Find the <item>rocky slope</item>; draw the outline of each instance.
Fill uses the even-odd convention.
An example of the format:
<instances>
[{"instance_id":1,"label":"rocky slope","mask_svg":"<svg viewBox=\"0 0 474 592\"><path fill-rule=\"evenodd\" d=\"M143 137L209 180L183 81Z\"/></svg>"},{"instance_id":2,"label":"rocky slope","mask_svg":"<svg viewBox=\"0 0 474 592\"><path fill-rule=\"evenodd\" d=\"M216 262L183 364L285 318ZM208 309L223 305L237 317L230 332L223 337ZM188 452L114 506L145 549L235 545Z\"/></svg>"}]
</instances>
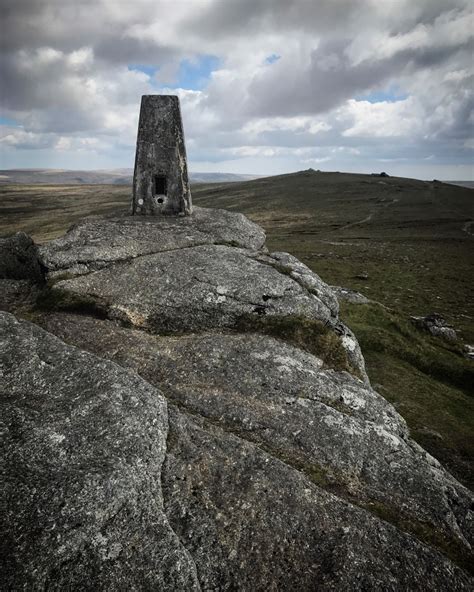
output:
<instances>
[{"instance_id":1,"label":"rocky slope","mask_svg":"<svg viewBox=\"0 0 474 592\"><path fill-rule=\"evenodd\" d=\"M0 242L5 265L0 267L2 305L1 322L3 470L5 513L2 526L3 572L6 589L183 590L469 590L471 582L467 574L472 542L472 495L410 438L406 425L393 407L370 387L356 338L339 320L336 294L316 275L288 253L267 253L263 231L240 214L197 208L193 218L129 218L88 219L73 227L65 236L37 249L24 234Z\"/></svg>"}]
</instances>

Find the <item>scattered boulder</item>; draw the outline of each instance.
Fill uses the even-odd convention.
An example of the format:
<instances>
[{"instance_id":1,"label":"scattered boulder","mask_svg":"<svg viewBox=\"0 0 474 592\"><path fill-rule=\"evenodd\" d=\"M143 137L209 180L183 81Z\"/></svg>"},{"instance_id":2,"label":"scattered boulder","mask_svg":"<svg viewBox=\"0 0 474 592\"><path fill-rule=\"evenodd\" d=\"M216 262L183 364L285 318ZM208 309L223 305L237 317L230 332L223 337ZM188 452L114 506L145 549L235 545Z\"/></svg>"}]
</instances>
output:
<instances>
[{"instance_id":1,"label":"scattered boulder","mask_svg":"<svg viewBox=\"0 0 474 592\"><path fill-rule=\"evenodd\" d=\"M352 304L367 304L371 302L368 298L359 292L346 288L338 286L330 286L339 301L343 301Z\"/></svg>"},{"instance_id":2,"label":"scattered boulder","mask_svg":"<svg viewBox=\"0 0 474 592\"><path fill-rule=\"evenodd\" d=\"M412 322L420 329L429 332L432 336L440 337L448 341L454 342L457 341L457 335L455 330L447 324L443 316L437 313L432 313L425 316L415 316L411 317Z\"/></svg>"},{"instance_id":3,"label":"scattered boulder","mask_svg":"<svg viewBox=\"0 0 474 592\"><path fill-rule=\"evenodd\" d=\"M465 351L465 356L469 359L473 359L474 361L474 345L470 345L466 344L464 347Z\"/></svg>"},{"instance_id":4,"label":"scattered boulder","mask_svg":"<svg viewBox=\"0 0 474 592\"><path fill-rule=\"evenodd\" d=\"M27 280L33 282L39 283L43 282L43 274L38 257L38 252L37 247L31 238L26 234L21 231L9 237L0 238L0 280L8 279L11 280Z\"/></svg>"},{"instance_id":5,"label":"scattered boulder","mask_svg":"<svg viewBox=\"0 0 474 592\"><path fill-rule=\"evenodd\" d=\"M365 281L369 279L369 275L367 271L363 271L354 276L357 279L363 280Z\"/></svg>"}]
</instances>

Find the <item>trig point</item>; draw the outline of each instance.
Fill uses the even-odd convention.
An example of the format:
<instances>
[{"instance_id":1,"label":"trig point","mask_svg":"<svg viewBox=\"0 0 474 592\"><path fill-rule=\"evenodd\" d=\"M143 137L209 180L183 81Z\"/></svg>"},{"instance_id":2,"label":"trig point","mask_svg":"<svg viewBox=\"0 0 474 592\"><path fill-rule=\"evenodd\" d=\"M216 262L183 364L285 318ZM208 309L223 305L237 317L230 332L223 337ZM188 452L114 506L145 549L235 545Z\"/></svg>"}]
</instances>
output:
<instances>
[{"instance_id":1,"label":"trig point","mask_svg":"<svg viewBox=\"0 0 474 592\"><path fill-rule=\"evenodd\" d=\"M141 103L136 152L133 188L132 215L190 215L192 211L192 203L187 170L187 163L179 100L178 96L166 95L143 95Z\"/></svg>"}]
</instances>

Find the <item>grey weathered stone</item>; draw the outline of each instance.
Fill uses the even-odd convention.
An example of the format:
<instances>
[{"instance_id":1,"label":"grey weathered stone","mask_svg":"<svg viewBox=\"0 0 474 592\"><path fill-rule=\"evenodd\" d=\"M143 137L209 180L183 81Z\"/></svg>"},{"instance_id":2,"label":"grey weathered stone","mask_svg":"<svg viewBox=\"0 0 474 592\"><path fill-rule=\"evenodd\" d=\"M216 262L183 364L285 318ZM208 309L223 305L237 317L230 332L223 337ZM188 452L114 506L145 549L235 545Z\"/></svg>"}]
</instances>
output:
<instances>
[{"instance_id":1,"label":"grey weathered stone","mask_svg":"<svg viewBox=\"0 0 474 592\"><path fill-rule=\"evenodd\" d=\"M264 247L265 235L261 229L242 215L218 210L196 208L193 216L180 218L138 217L88 219L76 225L64 236L40 247L41 260L49 278L58 280L67 276L90 275L55 284L57 288L96 299L99 306L106 309L109 315L154 331L192 331L216 327L236 327L244 316L264 317L292 315L319 321L332 327L340 338L350 364L367 380L363 357L354 334L337 319L338 303L333 291L310 269L288 253L267 253ZM89 273L109 267L104 276ZM186 248L211 244L216 247L194 249ZM247 248L243 250L233 249L230 245ZM152 258L142 257L148 254L157 254ZM228 246L219 249L216 245Z\"/></svg>"},{"instance_id":2,"label":"grey weathered stone","mask_svg":"<svg viewBox=\"0 0 474 592\"><path fill-rule=\"evenodd\" d=\"M185 543L196 564L202 590L257 592L296 590L303 592L322 591L378 591L397 592L401 590L438 592L470 590L470 581L464 573L436 551L387 523L319 488L302 473L254 445L195 416L191 417L170 408L170 427L167 456L163 468L162 479L166 510L173 528Z\"/></svg>"},{"instance_id":3,"label":"grey weathered stone","mask_svg":"<svg viewBox=\"0 0 474 592\"><path fill-rule=\"evenodd\" d=\"M318 297L330 309L332 316L336 317L339 311L339 307L337 299L333 291L321 278L295 257L288 253L280 252L276 252L268 254L261 254L257 259L274 267L278 270L289 275L294 280L311 293Z\"/></svg>"},{"instance_id":4,"label":"grey weathered stone","mask_svg":"<svg viewBox=\"0 0 474 592\"><path fill-rule=\"evenodd\" d=\"M430 333L431 335L445 339L445 340L453 342L457 340L457 335L455 330L447 324L442 315L435 313L424 316L417 316L411 317L412 322L419 328Z\"/></svg>"},{"instance_id":5,"label":"grey weathered stone","mask_svg":"<svg viewBox=\"0 0 474 592\"><path fill-rule=\"evenodd\" d=\"M158 250L152 240L132 242L127 225L122 228L117 241L122 248L110 249L111 238L116 234L110 231L100 232L104 222L99 222L99 228L92 222L82 229L73 230L71 238L59 239L41 251L43 263L54 274L60 275L59 269L80 274L95 267L100 254L99 266L105 266L109 257L122 257L133 252L137 258L92 273L56 282L55 287L76 296L94 299L108 316L154 332L187 332L219 328L237 328L244 317L249 325L253 316L260 325L262 318L293 316L321 322L332 328L340 338L349 361L362 377L367 378L363 358L357 340L351 331L337 319L338 303L331 289L314 272L287 253L267 253L221 245L211 244L190 248L172 249L145 256L136 256L149 249ZM179 229L179 220L173 219L169 225L170 230ZM247 236L254 235L252 226L240 223L248 231ZM257 241L245 239L252 246L257 246L261 239L258 235ZM201 238L194 229L187 239ZM77 250L74 246L84 242L86 246ZM83 265L80 269L78 254Z\"/></svg>"},{"instance_id":6,"label":"grey weathered stone","mask_svg":"<svg viewBox=\"0 0 474 592\"><path fill-rule=\"evenodd\" d=\"M0 279L0 310L14 312L27 308L31 308L35 303L41 288L41 284L27 280Z\"/></svg>"},{"instance_id":7,"label":"grey weathered stone","mask_svg":"<svg viewBox=\"0 0 474 592\"><path fill-rule=\"evenodd\" d=\"M85 273L122 261L129 260L143 255L205 244L230 244L252 250L261 249L265 242L265 232L241 214L219 210L214 210L196 207L192 217L144 217L98 218L86 219L75 225L63 236L39 247L40 256L50 278L67 273L73 275Z\"/></svg>"},{"instance_id":8,"label":"grey weathered stone","mask_svg":"<svg viewBox=\"0 0 474 592\"><path fill-rule=\"evenodd\" d=\"M360 378L364 379L367 384L369 381L365 366L365 361L360 346L356 337L352 330L343 323L339 321L334 327L334 331L339 335L342 345L346 352L347 357L352 367L358 369Z\"/></svg>"},{"instance_id":9,"label":"grey weathered stone","mask_svg":"<svg viewBox=\"0 0 474 592\"><path fill-rule=\"evenodd\" d=\"M20 232L8 237L0 239L0 310L14 311L24 306L31 306L36 299L38 291L44 283L44 274L39 259L37 246L27 234Z\"/></svg>"},{"instance_id":10,"label":"grey weathered stone","mask_svg":"<svg viewBox=\"0 0 474 592\"><path fill-rule=\"evenodd\" d=\"M146 95L142 97L137 142L133 189L132 214L157 215L188 215L192 213L191 192L189 187L184 137L178 96L168 95Z\"/></svg>"},{"instance_id":11,"label":"grey weathered stone","mask_svg":"<svg viewBox=\"0 0 474 592\"><path fill-rule=\"evenodd\" d=\"M35 282L43 282L43 275L38 258L37 248L32 239L26 234L21 231L9 237L0 238L0 279L25 280L29 280Z\"/></svg>"},{"instance_id":12,"label":"grey weathered stone","mask_svg":"<svg viewBox=\"0 0 474 592\"><path fill-rule=\"evenodd\" d=\"M329 309L333 318L332 324L335 331L341 338L342 345L346 351L349 360L353 367L359 370L361 376L368 382L368 378L365 369L365 362L357 340L353 332L340 321L336 321L339 311L339 304L335 292L320 277L295 257L288 253L280 252L262 253L257 256L257 260L270 265L282 273L286 274L299 284L306 290L322 301Z\"/></svg>"},{"instance_id":13,"label":"grey weathered stone","mask_svg":"<svg viewBox=\"0 0 474 592\"><path fill-rule=\"evenodd\" d=\"M331 286L331 288L334 293L339 301L343 301L352 304L366 304L370 303L370 299L358 292L350 289L338 286Z\"/></svg>"},{"instance_id":14,"label":"grey weathered stone","mask_svg":"<svg viewBox=\"0 0 474 592\"><path fill-rule=\"evenodd\" d=\"M11 314L0 313L0 355L2 379L1 405L2 461L2 514L1 523L2 588L13 590L195 590L199 589L194 563L171 528L164 513L160 478L168 430L167 404L159 392L137 376L112 363L66 345L57 338L26 322L18 322Z\"/></svg>"},{"instance_id":15,"label":"grey weathered stone","mask_svg":"<svg viewBox=\"0 0 474 592\"><path fill-rule=\"evenodd\" d=\"M323 489L325 485L278 449L249 438L250 429L232 429L230 407L221 420L211 407L224 399L238 412L238 403L232 403L232 389L243 408L241 415L258 418L260 406L282 405L281 394L322 373L320 362L268 338L249 336L247 355L244 336L210 337L159 338L94 319L55 315L58 327L69 327L69 335L102 346L120 335L121 353L111 355L125 365L127 347L137 360L145 353L149 362L160 356L165 368L148 367L151 374L163 376L163 391L151 386L134 372L70 346L38 328L2 314L2 360L7 389L4 394L6 434L6 513L3 517L3 583L7 589L162 590L276 591L283 590L435 590L468 591L470 585L466 574L442 554L350 501ZM390 406L371 391L364 409L351 397L346 398L360 421L377 421L377 409L388 410ZM403 421L392 411L380 420L387 430L404 431ZM246 369L253 352L272 354ZM257 387L263 376L278 389ZM256 432L273 423L261 416ZM194 353L186 368L182 354ZM203 403L211 414L207 418L200 414ZM179 403L177 407L166 402L162 394ZM300 429L313 420L307 417L300 422ZM330 401L331 386L321 398ZM334 379L352 382L346 374ZM193 390L199 402L191 404ZM202 347L192 340L204 339ZM180 364L173 369L172 357ZM46 318L53 327L54 316ZM306 382L309 398L312 387ZM271 359L275 354L286 359Z\"/></svg>"},{"instance_id":16,"label":"grey weathered stone","mask_svg":"<svg viewBox=\"0 0 474 592\"><path fill-rule=\"evenodd\" d=\"M238 335L198 335L180 338L155 336L119 327L113 323L77 316L56 315L45 318L45 327L67 341L136 371L182 409L186 409L259 446L274 456L312 476L317 483L364 507L375 505L413 525L424 524L469 551L472 543L472 518L470 510L473 499L469 492L441 467L439 463L410 439L405 422L390 404L367 385L347 373L327 369L317 357L270 337L252 334Z\"/></svg>"},{"instance_id":17,"label":"grey weathered stone","mask_svg":"<svg viewBox=\"0 0 474 592\"><path fill-rule=\"evenodd\" d=\"M252 251L221 245L205 245L143 256L125 263L56 283L57 288L76 295L93 297L106 311L111 318L118 318L137 326L158 332L187 332L216 328L235 327L242 315L269 316L297 315L329 323L333 317L332 312L325 302L289 276L258 260Z\"/></svg>"}]
</instances>

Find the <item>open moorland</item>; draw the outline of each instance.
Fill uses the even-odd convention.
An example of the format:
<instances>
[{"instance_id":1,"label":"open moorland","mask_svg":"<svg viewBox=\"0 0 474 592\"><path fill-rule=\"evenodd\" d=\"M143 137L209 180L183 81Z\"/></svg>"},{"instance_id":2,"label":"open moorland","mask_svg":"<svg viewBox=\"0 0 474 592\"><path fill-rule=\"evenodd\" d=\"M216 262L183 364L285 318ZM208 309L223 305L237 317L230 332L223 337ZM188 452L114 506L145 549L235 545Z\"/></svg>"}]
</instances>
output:
<instances>
[{"instance_id":1,"label":"open moorland","mask_svg":"<svg viewBox=\"0 0 474 592\"><path fill-rule=\"evenodd\" d=\"M361 344L372 383L405 417L415 439L440 460L462 481L472 487L474 480L472 461L474 453L474 405L473 400L474 362L463 355L463 344L474 344L474 306L472 295L474 279L474 190L434 181L428 182L390 177L309 171L242 182L193 185L193 200L196 205L240 211L264 227L267 233L269 250L290 251L329 283L360 291L373 301L368 304L342 304L341 316L355 332ZM29 233L37 242L44 242L60 235L73 223L86 215L125 212L129 205L131 187L120 185L1 185L0 189L1 203L0 235L21 231ZM410 321L410 315L424 315L433 312L441 313L459 334L459 343L452 344L419 331Z\"/></svg>"}]
</instances>

